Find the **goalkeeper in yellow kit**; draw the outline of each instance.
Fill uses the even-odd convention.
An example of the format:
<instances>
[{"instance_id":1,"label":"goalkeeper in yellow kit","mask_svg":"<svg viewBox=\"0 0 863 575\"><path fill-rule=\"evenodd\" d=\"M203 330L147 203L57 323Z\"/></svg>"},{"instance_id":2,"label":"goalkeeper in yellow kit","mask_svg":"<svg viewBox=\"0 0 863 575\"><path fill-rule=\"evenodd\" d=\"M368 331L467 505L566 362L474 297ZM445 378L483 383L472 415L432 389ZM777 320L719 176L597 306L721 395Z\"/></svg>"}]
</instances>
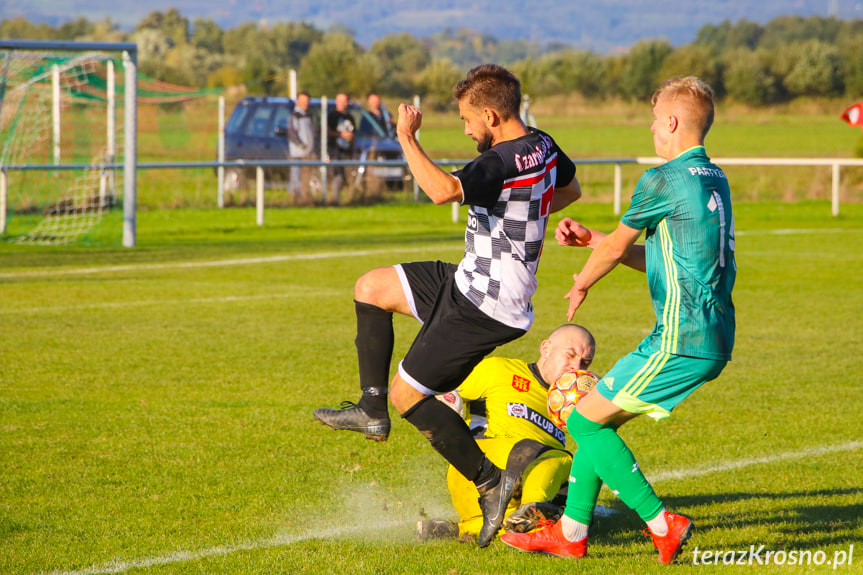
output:
<instances>
[{"instance_id":1,"label":"goalkeeper in yellow kit","mask_svg":"<svg viewBox=\"0 0 863 575\"><path fill-rule=\"evenodd\" d=\"M516 493L509 505L503 527L508 530L522 531L534 527L536 522L559 510L549 503L568 479L572 455L565 450L566 435L549 420L547 409L547 386L570 369L587 369L593 359L596 343L589 331L578 325L566 324L556 329L540 344L540 356L534 364L512 358L490 357L479 363L455 392L438 397L465 416L481 450L497 467L518 470L522 476L521 494ZM475 485L450 465L447 480L453 504L459 516L458 531L459 536L476 536L482 527L483 517L478 501L479 495ZM449 522L438 520L419 521L417 536L423 538L455 535L455 526Z\"/></svg>"}]
</instances>

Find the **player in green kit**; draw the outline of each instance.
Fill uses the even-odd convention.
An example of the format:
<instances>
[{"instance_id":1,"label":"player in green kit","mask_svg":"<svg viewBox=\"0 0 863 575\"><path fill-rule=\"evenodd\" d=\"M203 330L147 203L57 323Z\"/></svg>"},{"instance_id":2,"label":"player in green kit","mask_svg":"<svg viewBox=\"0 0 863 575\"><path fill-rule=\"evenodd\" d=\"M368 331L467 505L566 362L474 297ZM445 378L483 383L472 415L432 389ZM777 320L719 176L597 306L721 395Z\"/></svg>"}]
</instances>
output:
<instances>
[{"instance_id":1,"label":"player in green kit","mask_svg":"<svg viewBox=\"0 0 863 575\"><path fill-rule=\"evenodd\" d=\"M661 564L673 562L689 537L693 524L689 518L666 511L616 429L641 413L657 419L668 417L674 407L701 385L717 377L731 356L734 341L735 317L731 294L737 272L734 256L734 226L728 182L723 171L708 160L703 144L714 118L712 88L694 77L668 79L652 97L654 119L651 129L657 154L668 162L646 172L637 183L630 207L615 230L606 236L565 217L555 232L560 245L592 247L593 251L568 294L570 320L585 299L589 289L619 263L646 273L657 320L652 333L631 353L620 360L579 403L567 422L568 431L579 447L573 459L565 515L552 526L527 534L511 533L501 536L504 542L519 549L576 558L586 556L588 530L596 501L603 481L646 522ZM646 236L645 245L634 244L644 230Z\"/></svg>"}]
</instances>

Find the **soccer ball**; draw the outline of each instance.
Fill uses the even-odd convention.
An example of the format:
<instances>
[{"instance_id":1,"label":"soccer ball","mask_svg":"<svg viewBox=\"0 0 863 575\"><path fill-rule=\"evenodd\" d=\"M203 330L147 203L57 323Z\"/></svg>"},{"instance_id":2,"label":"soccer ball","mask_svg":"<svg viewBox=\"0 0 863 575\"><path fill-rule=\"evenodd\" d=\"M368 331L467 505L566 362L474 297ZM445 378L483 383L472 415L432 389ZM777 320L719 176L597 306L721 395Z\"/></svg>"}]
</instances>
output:
<instances>
[{"instance_id":1,"label":"soccer ball","mask_svg":"<svg viewBox=\"0 0 863 575\"><path fill-rule=\"evenodd\" d=\"M597 375L587 370L572 370L563 374L550 386L547 397L547 405L549 414L552 421L559 429L566 431L566 421L576 405L577 401L595 386L599 379Z\"/></svg>"}]
</instances>

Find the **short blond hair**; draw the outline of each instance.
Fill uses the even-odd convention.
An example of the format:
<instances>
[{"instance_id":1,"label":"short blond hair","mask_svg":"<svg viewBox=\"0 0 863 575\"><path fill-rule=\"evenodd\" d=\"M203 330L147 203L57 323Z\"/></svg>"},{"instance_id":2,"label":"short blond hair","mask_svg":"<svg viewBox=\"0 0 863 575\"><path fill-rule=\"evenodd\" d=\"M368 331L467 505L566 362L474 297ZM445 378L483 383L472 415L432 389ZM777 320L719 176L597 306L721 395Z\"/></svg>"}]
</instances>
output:
<instances>
[{"instance_id":1,"label":"short blond hair","mask_svg":"<svg viewBox=\"0 0 863 575\"><path fill-rule=\"evenodd\" d=\"M670 100L681 113L681 120L691 125L692 128L699 131L702 139L706 136L710 129L714 120L714 90L706 83L694 76L678 77L667 79L651 97L651 104L655 106L660 100Z\"/></svg>"}]
</instances>

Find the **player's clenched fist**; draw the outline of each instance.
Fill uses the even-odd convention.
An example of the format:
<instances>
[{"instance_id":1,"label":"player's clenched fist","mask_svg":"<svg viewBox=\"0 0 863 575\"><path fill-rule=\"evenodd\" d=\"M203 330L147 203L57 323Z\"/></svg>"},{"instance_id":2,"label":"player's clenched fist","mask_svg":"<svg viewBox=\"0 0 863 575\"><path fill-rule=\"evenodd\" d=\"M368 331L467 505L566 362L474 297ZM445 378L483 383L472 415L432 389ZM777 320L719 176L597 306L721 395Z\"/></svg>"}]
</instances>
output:
<instances>
[{"instance_id":1,"label":"player's clenched fist","mask_svg":"<svg viewBox=\"0 0 863 575\"><path fill-rule=\"evenodd\" d=\"M412 105L402 103L399 107L398 112L397 132L413 136L421 127L422 119L422 113L418 108Z\"/></svg>"}]
</instances>

